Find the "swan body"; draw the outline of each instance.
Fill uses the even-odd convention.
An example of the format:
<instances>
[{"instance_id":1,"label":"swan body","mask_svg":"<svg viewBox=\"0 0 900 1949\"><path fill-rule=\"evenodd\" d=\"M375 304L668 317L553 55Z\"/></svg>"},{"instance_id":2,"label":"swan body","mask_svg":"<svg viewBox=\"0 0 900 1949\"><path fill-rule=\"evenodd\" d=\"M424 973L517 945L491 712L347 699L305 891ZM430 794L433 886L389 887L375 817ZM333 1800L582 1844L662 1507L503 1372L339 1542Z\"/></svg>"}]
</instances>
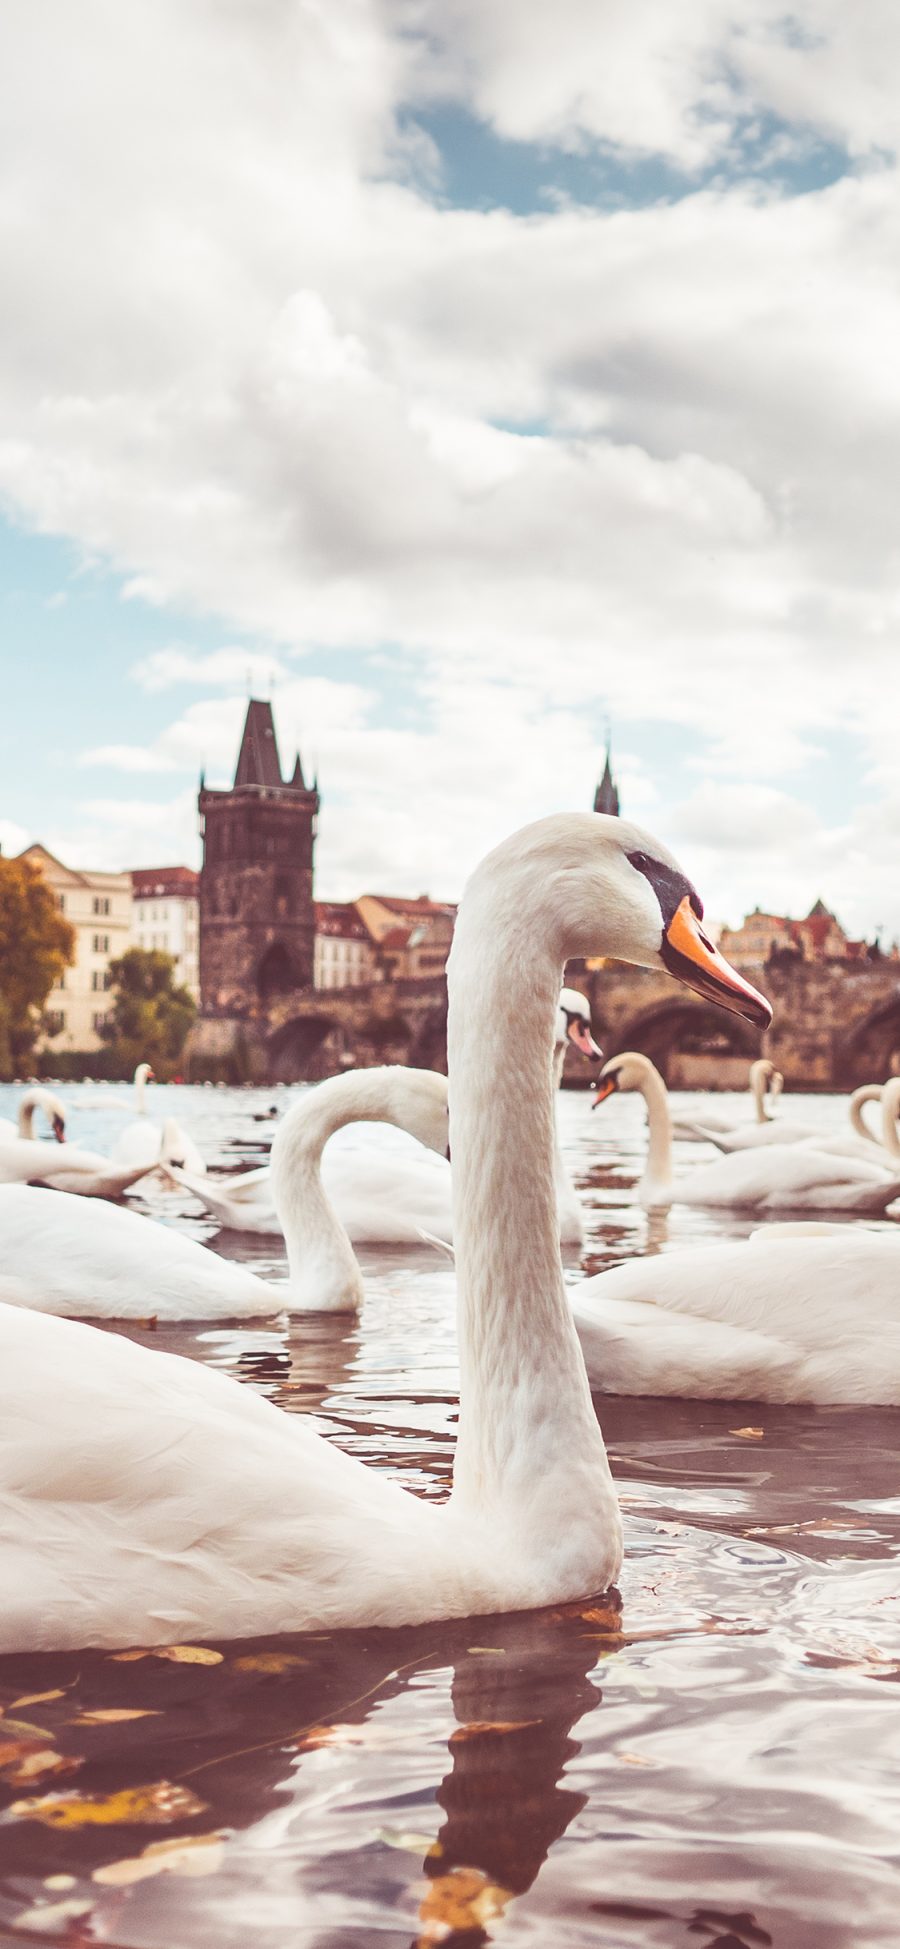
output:
<instances>
[{"instance_id":1,"label":"swan body","mask_svg":"<svg viewBox=\"0 0 900 1949\"><path fill-rule=\"evenodd\" d=\"M66 1107L56 1095L43 1087L32 1087L25 1092L19 1102L16 1123L4 1118L0 1120L0 1144L18 1139L34 1140L34 1116L37 1109L42 1110L57 1142L64 1142L66 1130Z\"/></svg>"},{"instance_id":2,"label":"swan body","mask_svg":"<svg viewBox=\"0 0 900 1949\"><path fill-rule=\"evenodd\" d=\"M424 1233L444 1243L452 1243L451 1173L448 1164L425 1150L404 1154L373 1148L342 1150L330 1146L321 1160L322 1183L352 1243L421 1244ZM182 1168L171 1173L182 1186L203 1202L222 1228L273 1237L282 1236L269 1166L231 1178L219 1178ZM570 1041L583 1054L597 1060L603 1055L591 1035L590 1003L577 991L563 987L559 997L554 1042L554 1080L559 1086ZM555 1156L561 1244L581 1246L585 1235L583 1211L557 1142Z\"/></svg>"},{"instance_id":3,"label":"swan body","mask_svg":"<svg viewBox=\"0 0 900 1949\"><path fill-rule=\"evenodd\" d=\"M134 1078L136 1117L120 1134L113 1148L112 1158L115 1163L125 1166L143 1165L146 1171L155 1170L163 1141L170 1155L186 1168L201 1173L205 1171L204 1160L193 1140L174 1118L166 1118L165 1131L149 1117L146 1108L146 1084L154 1079L151 1066L145 1062L138 1065Z\"/></svg>"},{"instance_id":4,"label":"swan body","mask_svg":"<svg viewBox=\"0 0 900 1949\"><path fill-rule=\"evenodd\" d=\"M769 1008L724 962L702 933L700 903L672 857L642 831L617 818L581 814L540 821L491 853L466 889L449 964L449 1047L460 1353L460 1423L450 1500L442 1507L416 1498L231 1379L77 1323L8 1308L0 1310L0 1348L7 1405L0 1444L0 1650L145 1644L303 1629L405 1624L436 1617L535 1607L587 1596L609 1585L621 1562L621 1519L562 1278L553 1163L552 1029L565 957L607 953L671 971L764 1024ZM521 1032L515 1071L499 1036L486 1039L477 1025L506 1015ZM277 1181L287 1148L272 1162Z\"/></svg>"},{"instance_id":5,"label":"swan body","mask_svg":"<svg viewBox=\"0 0 900 1949\"><path fill-rule=\"evenodd\" d=\"M699 1142L709 1139L714 1132L723 1135L751 1133L776 1127L766 1104L767 1092L774 1103L783 1088L783 1076L768 1059L760 1058L752 1063L749 1070L748 1087L755 1115L755 1122L742 1122L714 1112L697 1111L676 1113L672 1119L672 1135L682 1140Z\"/></svg>"},{"instance_id":6,"label":"swan body","mask_svg":"<svg viewBox=\"0 0 900 1949\"><path fill-rule=\"evenodd\" d=\"M635 1261L588 1279L573 1291L573 1311L592 1386L611 1393L792 1402L900 1405L900 1240L853 1227L798 1227L774 1225L744 1241L702 1246Z\"/></svg>"},{"instance_id":7,"label":"swan body","mask_svg":"<svg viewBox=\"0 0 900 1949\"><path fill-rule=\"evenodd\" d=\"M96 1199L119 1197L145 1173L145 1166L118 1166L102 1155L68 1144L57 1146L38 1141L17 1138L11 1142L0 1140L0 1185L33 1184Z\"/></svg>"},{"instance_id":8,"label":"swan body","mask_svg":"<svg viewBox=\"0 0 900 1949\"><path fill-rule=\"evenodd\" d=\"M24 1186L0 1187L0 1301L77 1318L162 1319L268 1317L283 1311L354 1310L364 1295L358 1265L319 1179L321 1149L333 1129L353 1115L382 1116L445 1152L447 1141L446 1080L427 1072L383 1069L343 1074L302 1097L284 1119L273 1158L273 1182L288 1248L290 1281L273 1285L194 1240L137 1213L104 1205L99 1209Z\"/></svg>"},{"instance_id":9,"label":"swan body","mask_svg":"<svg viewBox=\"0 0 900 1949\"><path fill-rule=\"evenodd\" d=\"M889 1093L885 1096L881 1085L864 1085L853 1092L848 1104L852 1132L842 1135L828 1136L815 1126L793 1121L780 1121L725 1136L709 1132L710 1141L727 1153L774 1143L805 1143L830 1154L864 1158L887 1166L891 1156L900 1160L900 1144L896 1130L897 1112L900 1102L900 1079L892 1078L883 1088ZM882 1129L880 1141L867 1127L862 1111L864 1103L881 1099L882 1105Z\"/></svg>"},{"instance_id":10,"label":"swan body","mask_svg":"<svg viewBox=\"0 0 900 1949\"><path fill-rule=\"evenodd\" d=\"M631 1052L612 1058L601 1073L596 1099L600 1101L615 1088L640 1091L647 1105L649 1136L648 1162L637 1191L638 1200L649 1208L669 1207L674 1202L762 1211L807 1209L852 1212L874 1216L884 1212L900 1195L900 1163L890 1173L876 1160L835 1155L801 1143L733 1153L673 1181L671 1169L671 1137L667 1093L660 1074L645 1056Z\"/></svg>"}]
</instances>

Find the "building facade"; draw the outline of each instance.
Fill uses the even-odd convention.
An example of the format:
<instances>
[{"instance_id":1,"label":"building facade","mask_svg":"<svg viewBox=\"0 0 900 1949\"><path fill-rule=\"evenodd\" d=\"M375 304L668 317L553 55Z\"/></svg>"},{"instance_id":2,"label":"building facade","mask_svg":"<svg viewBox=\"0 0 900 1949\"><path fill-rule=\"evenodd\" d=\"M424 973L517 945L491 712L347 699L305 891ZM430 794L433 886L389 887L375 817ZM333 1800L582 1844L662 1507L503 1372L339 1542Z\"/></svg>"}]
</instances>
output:
<instances>
[{"instance_id":1,"label":"building facade","mask_svg":"<svg viewBox=\"0 0 900 1949\"><path fill-rule=\"evenodd\" d=\"M81 870L67 867L38 842L19 856L36 866L52 890L59 910L76 930L76 956L48 997L44 1017L44 1031L38 1046L41 1051L94 1052L103 1046L100 1033L110 1014L111 963L132 945L132 894L130 874Z\"/></svg>"},{"instance_id":2,"label":"building facade","mask_svg":"<svg viewBox=\"0 0 900 1949\"><path fill-rule=\"evenodd\" d=\"M176 983L187 988L195 999L199 999L199 875L187 866L131 870L133 945L148 951L161 951L174 958Z\"/></svg>"},{"instance_id":3,"label":"building facade","mask_svg":"<svg viewBox=\"0 0 900 1949\"><path fill-rule=\"evenodd\" d=\"M865 941L849 939L835 916L819 898L805 918L795 919L756 908L748 915L738 929L721 929L719 944L724 955L746 967L762 968L779 956L808 961L831 960L865 960L873 951Z\"/></svg>"},{"instance_id":4,"label":"building facade","mask_svg":"<svg viewBox=\"0 0 900 1949\"><path fill-rule=\"evenodd\" d=\"M373 941L354 903L320 902L315 903L316 934L315 939L314 984L316 989L323 990L366 985L379 977Z\"/></svg>"},{"instance_id":5,"label":"building facade","mask_svg":"<svg viewBox=\"0 0 900 1949\"><path fill-rule=\"evenodd\" d=\"M313 856L319 798L316 786L306 787L299 753L290 779L283 779L270 703L250 700L232 788L209 790L201 778L199 809L204 854L199 887L199 983L202 1015L241 1022L263 1017L275 999L314 985L315 917L313 894Z\"/></svg>"},{"instance_id":6,"label":"building facade","mask_svg":"<svg viewBox=\"0 0 900 1949\"><path fill-rule=\"evenodd\" d=\"M380 978L386 980L409 980L424 979L443 974L452 941L456 910L451 904L434 902L426 894L413 899L400 896L367 894L360 897L354 904L373 942Z\"/></svg>"}]
</instances>

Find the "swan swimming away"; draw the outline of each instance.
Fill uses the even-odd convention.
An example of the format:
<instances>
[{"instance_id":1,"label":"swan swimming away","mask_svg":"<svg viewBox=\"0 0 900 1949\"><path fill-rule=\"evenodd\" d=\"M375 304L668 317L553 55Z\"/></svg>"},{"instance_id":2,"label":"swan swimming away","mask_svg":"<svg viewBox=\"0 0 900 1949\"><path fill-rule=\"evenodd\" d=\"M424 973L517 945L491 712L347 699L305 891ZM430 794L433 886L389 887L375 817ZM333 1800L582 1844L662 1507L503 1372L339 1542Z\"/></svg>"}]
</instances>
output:
<instances>
[{"instance_id":1,"label":"swan swimming away","mask_svg":"<svg viewBox=\"0 0 900 1949\"><path fill-rule=\"evenodd\" d=\"M450 1138L453 1154L460 1363L460 1420L451 1497L442 1507L419 1498L311 1432L308 1425L219 1373L81 1324L6 1307L0 1313L5 1405L0 1442L0 1650L149 1645L203 1635L221 1639L291 1630L387 1625L544 1606L604 1591L621 1567L622 1538L618 1504L565 1289L558 1245L553 1150L552 1034L565 958L608 954L670 973L761 1026L771 1018L768 1006L707 941L698 897L668 851L630 822L585 812L541 820L498 847L473 875L462 902L449 967ZM519 1032L515 1067L494 1024L508 1020Z\"/></svg>"},{"instance_id":2,"label":"swan swimming away","mask_svg":"<svg viewBox=\"0 0 900 1949\"><path fill-rule=\"evenodd\" d=\"M163 1319L269 1317L283 1311L354 1311L362 1304L363 1290L359 1266L320 1179L321 1149L335 1129L353 1119L378 1119L396 1124L439 1153L434 1166L445 1175L448 1132L446 1079L433 1073L397 1067L347 1072L319 1085L297 1101L282 1122L273 1149L273 1187L284 1230L290 1271L287 1284L265 1282L244 1265L224 1259L193 1239L140 1214L106 1205L94 1207L25 1186L0 1187L0 1301L75 1318Z\"/></svg>"},{"instance_id":3,"label":"swan swimming away","mask_svg":"<svg viewBox=\"0 0 900 1949\"><path fill-rule=\"evenodd\" d=\"M672 1116L672 1135L682 1140L699 1142L712 1138L713 1133L724 1136L737 1135L762 1129L768 1130L776 1127L767 1104L767 1094L774 1103L783 1088L784 1077L767 1058L759 1058L752 1063L749 1071L748 1086L756 1122L743 1122L712 1111L708 1113L701 1108L693 1111L682 1111Z\"/></svg>"},{"instance_id":4,"label":"swan swimming away","mask_svg":"<svg viewBox=\"0 0 900 1949\"><path fill-rule=\"evenodd\" d=\"M829 1136L816 1126L788 1119L730 1134L708 1132L709 1141L728 1154L737 1150L781 1143L812 1145L831 1154L857 1156L886 1165L890 1157L900 1158L900 1143L896 1131L896 1112L888 1119L881 1085L864 1085L853 1092L847 1103L852 1132ZM882 1101L882 1128L880 1140L870 1131L863 1115L863 1106L867 1101ZM889 1090L898 1079L893 1078L883 1087ZM887 1100L898 1103L896 1096Z\"/></svg>"},{"instance_id":5,"label":"swan swimming away","mask_svg":"<svg viewBox=\"0 0 900 1949\"><path fill-rule=\"evenodd\" d=\"M609 1060L598 1079L594 1108L617 1090L641 1092L646 1103L649 1135L647 1162L636 1193L639 1202L649 1208L668 1208L673 1202L754 1210L811 1209L879 1215L900 1196L900 1164L890 1173L878 1161L830 1154L823 1148L792 1144L732 1153L675 1180L672 1176L671 1137L667 1092L662 1077L646 1056L628 1051Z\"/></svg>"},{"instance_id":6,"label":"swan swimming away","mask_svg":"<svg viewBox=\"0 0 900 1949\"><path fill-rule=\"evenodd\" d=\"M451 1170L422 1151L401 1153L374 1147L367 1149L325 1150L321 1180L351 1242L421 1245L424 1233L444 1243L453 1242ZM283 1229L274 1201L270 1168L266 1167L228 1179L176 1169L169 1173L206 1206L222 1228L281 1238ZM589 1001L578 991L564 987L559 995L554 1042L554 1084L559 1088L569 1044L591 1060L602 1060L602 1052L592 1036ZM580 1246L585 1238L584 1214L557 1141L555 1159L561 1244Z\"/></svg>"},{"instance_id":7,"label":"swan swimming away","mask_svg":"<svg viewBox=\"0 0 900 1949\"><path fill-rule=\"evenodd\" d=\"M23 1095L18 1104L16 1124L5 1118L0 1119L0 1144L19 1139L27 1141L35 1140L34 1119L36 1110L41 1109L49 1124L54 1138L59 1144L66 1141L66 1107L56 1095L43 1087L30 1087Z\"/></svg>"},{"instance_id":8,"label":"swan swimming away","mask_svg":"<svg viewBox=\"0 0 900 1949\"><path fill-rule=\"evenodd\" d=\"M773 1225L740 1242L729 1241L643 1258L584 1280L572 1293L573 1312L592 1387L615 1394L840 1404L900 1405L900 1240L851 1226Z\"/></svg>"},{"instance_id":9,"label":"swan swimming away","mask_svg":"<svg viewBox=\"0 0 900 1949\"><path fill-rule=\"evenodd\" d=\"M143 1164L147 1172L156 1169L163 1140L163 1129L149 1117L146 1105L146 1084L156 1080L150 1064L142 1061L135 1070L134 1083L136 1117L120 1134L113 1148L112 1162L126 1166ZM204 1161L194 1141L174 1118L168 1117L165 1128L167 1148L182 1166L195 1171L204 1172Z\"/></svg>"}]
</instances>

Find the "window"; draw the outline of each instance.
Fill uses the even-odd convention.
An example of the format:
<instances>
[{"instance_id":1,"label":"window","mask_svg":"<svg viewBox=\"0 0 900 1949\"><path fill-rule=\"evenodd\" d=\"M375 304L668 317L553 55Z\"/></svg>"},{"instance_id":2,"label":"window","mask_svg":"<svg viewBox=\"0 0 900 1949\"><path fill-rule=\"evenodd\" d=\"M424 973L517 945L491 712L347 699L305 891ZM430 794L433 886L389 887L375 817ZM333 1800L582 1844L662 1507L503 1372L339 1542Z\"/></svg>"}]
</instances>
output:
<instances>
[{"instance_id":1,"label":"window","mask_svg":"<svg viewBox=\"0 0 900 1949\"><path fill-rule=\"evenodd\" d=\"M105 1012L97 1012L92 1015L92 1027L95 1032L101 1031L106 1025L109 1018Z\"/></svg>"},{"instance_id":2,"label":"window","mask_svg":"<svg viewBox=\"0 0 900 1949\"><path fill-rule=\"evenodd\" d=\"M93 939L93 948L94 952L105 953L109 952L109 938L108 934L94 934Z\"/></svg>"},{"instance_id":3,"label":"window","mask_svg":"<svg viewBox=\"0 0 900 1949\"><path fill-rule=\"evenodd\" d=\"M65 895L61 893L56 896L56 902L57 908L61 911L65 911Z\"/></svg>"},{"instance_id":4,"label":"window","mask_svg":"<svg viewBox=\"0 0 900 1949\"><path fill-rule=\"evenodd\" d=\"M65 1016L62 1011L52 1010L46 1012L44 1016L44 1026L48 1036L56 1036L65 1028Z\"/></svg>"},{"instance_id":5,"label":"window","mask_svg":"<svg viewBox=\"0 0 900 1949\"><path fill-rule=\"evenodd\" d=\"M92 904L92 910L95 915L106 916L110 915L110 899L106 897L94 896Z\"/></svg>"},{"instance_id":6,"label":"window","mask_svg":"<svg viewBox=\"0 0 900 1949\"><path fill-rule=\"evenodd\" d=\"M103 992L110 988L112 979L109 971L94 970L92 974L91 981L91 987L93 992Z\"/></svg>"}]
</instances>

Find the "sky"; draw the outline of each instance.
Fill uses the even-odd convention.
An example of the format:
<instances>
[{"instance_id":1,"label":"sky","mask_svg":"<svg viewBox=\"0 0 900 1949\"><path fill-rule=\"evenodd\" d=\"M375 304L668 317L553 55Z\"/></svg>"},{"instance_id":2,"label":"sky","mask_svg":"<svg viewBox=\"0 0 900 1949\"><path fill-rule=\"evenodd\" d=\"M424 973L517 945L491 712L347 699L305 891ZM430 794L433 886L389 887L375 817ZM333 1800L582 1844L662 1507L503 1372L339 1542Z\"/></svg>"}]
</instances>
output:
<instances>
[{"instance_id":1,"label":"sky","mask_svg":"<svg viewBox=\"0 0 900 1949\"><path fill-rule=\"evenodd\" d=\"M900 12L887 0L796 0L554 0L153 0L7 1L0 81L0 842L7 853L39 838L70 864L114 868L197 860L196 781L229 782L248 694L272 697L285 767L298 746L322 793L316 890L337 899L375 887L452 899L487 847L531 817L590 804L609 723L624 810L675 849L715 918L733 921L755 904L801 914L822 894L852 933L900 934L900 529L896 510L900 459Z\"/></svg>"}]
</instances>

